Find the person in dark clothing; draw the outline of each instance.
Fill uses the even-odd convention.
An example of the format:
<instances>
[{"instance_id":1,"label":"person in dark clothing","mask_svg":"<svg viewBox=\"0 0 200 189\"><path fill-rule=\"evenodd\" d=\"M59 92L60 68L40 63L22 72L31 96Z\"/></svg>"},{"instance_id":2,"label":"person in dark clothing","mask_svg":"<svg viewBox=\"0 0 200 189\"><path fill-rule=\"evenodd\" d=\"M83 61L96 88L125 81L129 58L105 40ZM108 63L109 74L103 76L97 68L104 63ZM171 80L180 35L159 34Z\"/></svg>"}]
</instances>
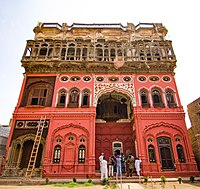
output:
<instances>
[{"instance_id":1,"label":"person in dark clothing","mask_svg":"<svg viewBox=\"0 0 200 189\"><path fill-rule=\"evenodd\" d=\"M108 163L109 167L108 176L111 177L109 176L113 177L114 173L114 167L116 163L115 160L114 156L113 155L109 157L109 162Z\"/></svg>"},{"instance_id":2,"label":"person in dark clothing","mask_svg":"<svg viewBox=\"0 0 200 189\"><path fill-rule=\"evenodd\" d=\"M129 154L127 161L126 160L127 168L127 177L130 177L128 176L132 177L132 175L134 167L134 158L130 155Z\"/></svg>"}]
</instances>

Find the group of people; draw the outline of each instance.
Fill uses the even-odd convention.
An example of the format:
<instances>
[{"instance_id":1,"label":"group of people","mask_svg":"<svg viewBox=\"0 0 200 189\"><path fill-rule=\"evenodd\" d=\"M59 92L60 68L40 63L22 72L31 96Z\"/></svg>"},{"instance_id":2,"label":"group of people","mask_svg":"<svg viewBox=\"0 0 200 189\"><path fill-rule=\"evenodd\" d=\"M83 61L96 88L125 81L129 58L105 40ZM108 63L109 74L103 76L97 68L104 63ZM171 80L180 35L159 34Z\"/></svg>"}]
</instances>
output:
<instances>
[{"instance_id":1,"label":"group of people","mask_svg":"<svg viewBox=\"0 0 200 189\"><path fill-rule=\"evenodd\" d=\"M112 177L114 176L114 172L116 172L116 178L118 178L118 175L122 176L122 173L126 173L128 178L129 176L131 177L134 171L135 170L138 176L140 176L141 164L142 161L138 158L135 159L130 153L126 159L123 154L122 152L120 155L111 155L109 158L108 163L105 157L103 152L99 157L100 167L101 176L101 180L105 179L104 178L108 179L108 177Z\"/></svg>"}]
</instances>

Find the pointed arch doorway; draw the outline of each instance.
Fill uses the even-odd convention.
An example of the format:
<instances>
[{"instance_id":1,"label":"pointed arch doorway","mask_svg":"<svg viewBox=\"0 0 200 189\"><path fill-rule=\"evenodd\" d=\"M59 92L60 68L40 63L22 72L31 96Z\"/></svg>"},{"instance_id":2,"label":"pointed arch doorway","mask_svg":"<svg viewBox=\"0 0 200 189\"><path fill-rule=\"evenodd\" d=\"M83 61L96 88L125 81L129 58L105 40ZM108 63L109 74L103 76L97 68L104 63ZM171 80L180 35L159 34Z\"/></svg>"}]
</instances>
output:
<instances>
[{"instance_id":1,"label":"pointed arch doorway","mask_svg":"<svg viewBox=\"0 0 200 189\"><path fill-rule=\"evenodd\" d=\"M123 143L119 141L115 141L113 142L112 143L112 154L117 155L121 155L119 154L123 153Z\"/></svg>"},{"instance_id":2,"label":"pointed arch doorway","mask_svg":"<svg viewBox=\"0 0 200 189\"><path fill-rule=\"evenodd\" d=\"M35 135L33 134L28 134L19 137L12 141L10 148L9 147L8 158L7 166L5 169L3 174L6 176L24 176L26 170L29 162L32 148L34 143ZM36 176L40 176L41 175L43 160L44 152L45 140L43 137L39 146L38 152L36 160L34 175Z\"/></svg>"},{"instance_id":3,"label":"pointed arch doorway","mask_svg":"<svg viewBox=\"0 0 200 189\"><path fill-rule=\"evenodd\" d=\"M131 100L129 96L116 91L112 91L104 94L99 97L96 112L95 144L96 170L99 170L100 166L99 161L99 156L103 153L108 162L110 155L118 155L123 153L125 157L131 154L135 156L135 147L134 143L135 139L135 132L133 132L133 116L132 118L133 113L132 111L133 109Z\"/></svg>"},{"instance_id":4,"label":"pointed arch doorway","mask_svg":"<svg viewBox=\"0 0 200 189\"><path fill-rule=\"evenodd\" d=\"M159 150L160 158L161 162L162 170L174 170L174 161L172 149L171 142L170 138L163 136L158 138L157 139Z\"/></svg>"}]
</instances>

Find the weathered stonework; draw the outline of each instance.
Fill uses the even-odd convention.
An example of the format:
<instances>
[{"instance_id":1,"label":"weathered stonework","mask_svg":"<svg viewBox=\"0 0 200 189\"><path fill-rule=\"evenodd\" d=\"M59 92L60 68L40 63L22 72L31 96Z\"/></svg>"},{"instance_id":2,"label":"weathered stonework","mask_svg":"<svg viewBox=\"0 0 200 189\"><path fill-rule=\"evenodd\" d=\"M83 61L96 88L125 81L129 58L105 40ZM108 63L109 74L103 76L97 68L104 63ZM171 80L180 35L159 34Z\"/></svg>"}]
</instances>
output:
<instances>
[{"instance_id":1,"label":"weathered stonework","mask_svg":"<svg viewBox=\"0 0 200 189\"><path fill-rule=\"evenodd\" d=\"M197 163L198 167L198 170L200 170L200 98L197 99L189 104L188 103L187 109L188 107L188 112L192 127L188 129L189 137L191 141L192 147L194 153L195 159Z\"/></svg>"},{"instance_id":2,"label":"weathered stonework","mask_svg":"<svg viewBox=\"0 0 200 189\"><path fill-rule=\"evenodd\" d=\"M140 24L135 27L130 27L129 25L125 27L120 24L107 24L103 25L99 24L88 24L83 25L79 24L74 24L66 28L65 23L61 26L58 24L40 24L34 29L35 33L35 41L31 40L28 40L24 55L22 59L22 65L25 69L27 73L61 73L65 72L98 73L103 73L107 72L112 73L150 73L148 72L156 73L161 72L166 73L173 72L176 65L176 61L171 42L172 41L164 40L164 38L167 32L166 28L160 24Z\"/></svg>"}]
</instances>

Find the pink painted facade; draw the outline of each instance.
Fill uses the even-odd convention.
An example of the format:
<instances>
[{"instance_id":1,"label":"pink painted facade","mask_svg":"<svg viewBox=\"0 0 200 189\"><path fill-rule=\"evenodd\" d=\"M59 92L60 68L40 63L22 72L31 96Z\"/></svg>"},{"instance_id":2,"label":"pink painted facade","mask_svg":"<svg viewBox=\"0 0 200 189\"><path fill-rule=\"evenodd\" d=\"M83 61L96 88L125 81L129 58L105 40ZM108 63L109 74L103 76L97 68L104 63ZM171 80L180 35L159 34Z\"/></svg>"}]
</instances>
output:
<instances>
[{"instance_id":1,"label":"pink painted facade","mask_svg":"<svg viewBox=\"0 0 200 189\"><path fill-rule=\"evenodd\" d=\"M103 151L107 160L110 155L123 153L125 157L131 154L135 157L139 157L142 161L142 175L155 176L165 175L170 177L179 176L198 175L197 167L188 137L185 121L185 114L179 97L174 75L174 70L176 66L176 60L170 40L163 40L168 30L161 24L137 25L129 24L125 27L118 24L107 24L103 25L93 24L87 25L75 24L71 26L55 24L41 23L34 29L36 39L27 41L27 45L22 60L22 66L26 69L18 102L13 114L12 126L7 145L7 163L4 169L3 175L17 176L24 175L30 158L31 151L41 116L46 118L45 124L34 170L33 176L58 177L96 177L99 172L99 156Z\"/></svg>"}]
</instances>

